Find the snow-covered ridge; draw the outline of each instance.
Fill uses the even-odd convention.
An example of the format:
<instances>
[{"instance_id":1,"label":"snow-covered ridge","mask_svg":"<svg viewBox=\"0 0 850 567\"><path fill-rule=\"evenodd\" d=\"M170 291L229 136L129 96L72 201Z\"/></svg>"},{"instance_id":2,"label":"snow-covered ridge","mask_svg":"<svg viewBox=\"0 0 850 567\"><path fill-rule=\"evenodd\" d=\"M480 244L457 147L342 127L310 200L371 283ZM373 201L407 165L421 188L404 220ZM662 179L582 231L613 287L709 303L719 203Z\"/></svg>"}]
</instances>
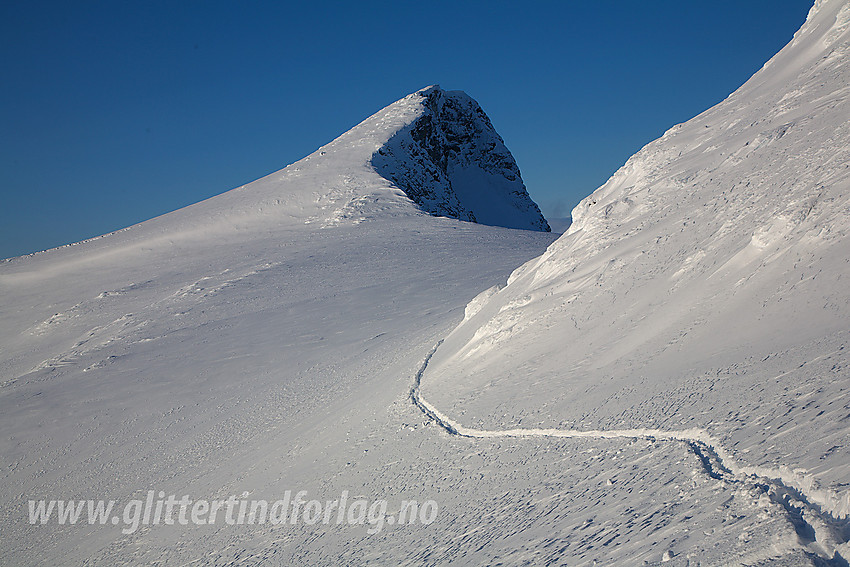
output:
<instances>
[{"instance_id":1,"label":"snow-covered ridge","mask_svg":"<svg viewBox=\"0 0 850 567\"><path fill-rule=\"evenodd\" d=\"M850 4L845 0L819 1L791 42L745 84L724 101L644 147L603 185L574 208L571 228L540 257L515 271L504 288L476 301L471 316L447 337L422 380L425 395L435 406L471 427L495 431L516 428L622 430L645 428L674 430L701 429L727 447L744 469L793 469L800 487L837 517L848 515L846 440L850 405L847 322L850 318L850 234Z\"/></svg>"}]
</instances>

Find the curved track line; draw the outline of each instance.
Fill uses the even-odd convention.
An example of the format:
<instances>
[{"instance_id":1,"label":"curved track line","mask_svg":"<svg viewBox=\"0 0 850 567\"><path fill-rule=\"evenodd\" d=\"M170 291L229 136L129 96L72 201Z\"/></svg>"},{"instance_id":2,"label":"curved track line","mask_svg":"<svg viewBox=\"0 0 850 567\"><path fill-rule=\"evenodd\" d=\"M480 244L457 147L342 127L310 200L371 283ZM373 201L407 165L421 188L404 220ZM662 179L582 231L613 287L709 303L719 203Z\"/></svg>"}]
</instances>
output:
<instances>
[{"instance_id":1,"label":"curved track line","mask_svg":"<svg viewBox=\"0 0 850 567\"><path fill-rule=\"evenodd\" d=\"M409 396L415 406L450 435L472 439L544 437L561 438L630 439L681 442L699 458L706 473L713 478L731 483L744 484L757 488L785 510L789 521L794 527L801 545L808 552L826 561L829 566L850 567L850 563L838 552L850 555L850 523L847 518L850 507L850 493L841 498L824 490L812 489L811 482L799 482L790 471L739 465L717 440L704 430L696 428L676 431L643 428L616 430L585 430L546 428L519 428L499 430L488 430L465 427L446 415L421 396L420 389L422 378L433 356L444 341L440 340L429 352L415 376Z\"/></svg>"}]
</instances>

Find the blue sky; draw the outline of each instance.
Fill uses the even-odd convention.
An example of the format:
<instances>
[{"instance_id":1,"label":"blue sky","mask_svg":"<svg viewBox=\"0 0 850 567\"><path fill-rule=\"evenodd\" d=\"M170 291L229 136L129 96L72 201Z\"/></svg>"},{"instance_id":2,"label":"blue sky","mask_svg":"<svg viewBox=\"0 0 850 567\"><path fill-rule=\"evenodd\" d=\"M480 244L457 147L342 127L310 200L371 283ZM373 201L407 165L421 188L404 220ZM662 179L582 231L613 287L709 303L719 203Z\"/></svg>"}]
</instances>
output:
<instances>
[{"instance_id":1,"label":"blue sky","mask_svg":"<svg viewBox=\"0 0 850 567\"><path fill-rule=\"evenodd\" d=\"M465 91L480 102L516 158L531 195L549 217L568 216L571 207L601 184L633 153L674 124L686 120L724 99L792 38L808 12L810 0L518 2L351 2L293 3L252 1L85 2L4 2L0 8L0 113L3 135L0 141L0 258L18 255L95 236L168 212L259 178L303 157L388 104L431 83Z\"/></svg>"}]
</instances>

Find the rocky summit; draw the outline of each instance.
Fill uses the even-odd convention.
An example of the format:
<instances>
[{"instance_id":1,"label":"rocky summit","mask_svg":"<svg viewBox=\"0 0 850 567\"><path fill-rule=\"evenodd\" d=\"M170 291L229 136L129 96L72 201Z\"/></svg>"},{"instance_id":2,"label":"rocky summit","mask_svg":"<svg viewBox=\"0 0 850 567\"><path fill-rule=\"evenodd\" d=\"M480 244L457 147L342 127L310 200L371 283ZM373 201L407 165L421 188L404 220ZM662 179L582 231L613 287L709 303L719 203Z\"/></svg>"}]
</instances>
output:
<instances>
[{"instance_id":1,"label":"rocky summit","mask_svg":"<svg viewBox=\"0 0 850 567\"><path fill-rule=\"evenodd\" d=\"M415 92L401 102L420 105L420 116L400 130L374 155L372 163L378 172L401 188L408 197L428 213L491 225L545 231L551 230L539 209L529 196L514 158L478 103L463 91L444 91L437 85Z\"/></svg>"}]
</instances>

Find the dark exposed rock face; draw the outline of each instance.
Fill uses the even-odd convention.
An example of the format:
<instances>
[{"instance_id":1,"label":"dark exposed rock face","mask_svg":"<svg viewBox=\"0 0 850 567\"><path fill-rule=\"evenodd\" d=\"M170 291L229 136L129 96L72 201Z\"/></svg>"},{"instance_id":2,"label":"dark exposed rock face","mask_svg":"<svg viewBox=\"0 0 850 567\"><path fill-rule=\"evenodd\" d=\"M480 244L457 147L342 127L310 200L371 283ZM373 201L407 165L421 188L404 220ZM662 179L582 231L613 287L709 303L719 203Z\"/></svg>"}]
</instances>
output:
<instances>
[{"instance_id":1,"label":"dark exposed rock face","mask_svg":"<svg viewBox=\"0 0 850 567\"><path fill-rule=\"evenodd\" d=\"M477 102L461 91L445 91L434 85L410 96L421 98L422 114L409 126L401 130L373 156L372 163L378 173L392 181L424 210L432 214L485 224L542 231L550 231L549 226L537 206L528 195L515 160Z\"/></svg>"}]
</instances>

